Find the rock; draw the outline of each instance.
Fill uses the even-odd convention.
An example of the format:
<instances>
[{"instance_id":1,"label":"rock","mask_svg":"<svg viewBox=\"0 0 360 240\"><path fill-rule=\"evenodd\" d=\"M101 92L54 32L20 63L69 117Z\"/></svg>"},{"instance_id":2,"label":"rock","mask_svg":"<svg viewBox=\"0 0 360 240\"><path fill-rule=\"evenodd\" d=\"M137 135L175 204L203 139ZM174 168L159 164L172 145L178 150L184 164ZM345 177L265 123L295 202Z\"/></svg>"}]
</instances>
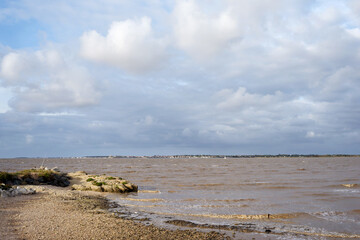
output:
<instances>
[{"instance_id":1,"label":"rock","mask_svg":"<svg viewBox=\"0 0 360 240\"><path fill-rule=\"evenodd\" d=\"M78 190L83 191L87 190L85 186L84 185L74 184L72 186L73 191L74 190Z\"/></svg>"},{"instance_id":2,"label":"rock","mask_svg":"<svg viewBox=\"0 0 360 240\"><path fill-rule=\"evenodd\" d=\"M133 186L131 184L127 183L123 185L128 189L133 190Z\"/></svg>"},{"instance_id":3,"label":"rock","mask_svg":"<svg viewBox=\"0 0 360 240\"><path fill-rule=\"evenodd\" d=\"M50 170L44 167L40 168L30 169L20 171L13 173L4 173L1 175L5 176L1 181L9 185L28 185L26 184L35 185L46 184L58 186L62 186L64 187L70 184L68 177L65 173L58 172Z\"/></svg>"},{"instance_id":4,"label":"rock","mask_svg":"<svg viewBox=\"0 0 360 240\"><path fill-rule=\"evenodd\" d=\"M6 192L5 190L0 189L0 197L7 197Z\"/></svg>"},{"instance_id":5,"label":"rock","mask_svg":"<svg viewBox=\"0 0 360 240\"><path fill-rule=\"evenodd\" d=\"M113 187L110 185L102 185L102 188L104 192L114 192Z\"/></svg>"},{"instance_id":6,"label":"rock","mask_svg":"<svg viewBox=\"0 0 360 240\"><path fill-rule=\"evenodd\" d=\"M103 190L101 186L92 185L90 189L90 190L100 192L104 191Z\"/></svg>"},{"instance_id":7,"label":"rock","mask_svg":"<svg viewBox=\"0 0 360 240\"><path fill-rule=\"evenodd\" d=\"M1 197L14 197L20 195L24 195L35 194L36 192L36 191L30 188L31 189L28 189L17 186L16 188L11 188L7 190L4 190L0 189L0 193Z\"/></svg>"},{"instance_id":8,"label":"rock","mask_svg":"<svg viewBox=\"0 0 360 240\"><path fill-rule=\"evenodd\" d=\"M114 192L119 193L132 192L136 192L138 188L137 186L126 181L118 177L114 177L106 175L89 175L84 172L76 172L74 173L69 173L69 176L77 183L72 186L72 189L84 191L88 190L93 191Z\"/></svg>"},{"instance_id":9,"label":"rock","mask_svg":"<svg viewBox=\"0 0 360 240\"><path fill-rule=\"evenodd\" d=\"M15 180L13 180L13 184L16 185L21 185L22 181L21 183L21 180L17 179Z\"/></svg>"},{"instance_id":10,"label":"rock","mask_svg":"<svg viewBox=\"0 0 360 240\"><path fill-rule=\"evenodd\" d=\"M33 185L34 183L34 179L28 177L23 180L28 184Z\"/></svg>"},{"instance_id":11,"label":"rock","mask_svg":"<svg viewBox=\"0 0 360 240\"><path fill-rule=\"evenodd\" d=\"M36 193L36 191L34 189L30 188L28 189L19 187L18 185L16 189L17 190L19 194L27 195Z\"/></svg>"},{"instance_id":12,"label":"rock","mask_svg":"<svg viewBox=\"0 0 360 240\"><path fill-rule=\"evenodd\" d=\"M118 190L118 192L124 193L125 191L126 193L126 188L122 185L116 185L116 186Z\"/></svg>"}]
</instances>

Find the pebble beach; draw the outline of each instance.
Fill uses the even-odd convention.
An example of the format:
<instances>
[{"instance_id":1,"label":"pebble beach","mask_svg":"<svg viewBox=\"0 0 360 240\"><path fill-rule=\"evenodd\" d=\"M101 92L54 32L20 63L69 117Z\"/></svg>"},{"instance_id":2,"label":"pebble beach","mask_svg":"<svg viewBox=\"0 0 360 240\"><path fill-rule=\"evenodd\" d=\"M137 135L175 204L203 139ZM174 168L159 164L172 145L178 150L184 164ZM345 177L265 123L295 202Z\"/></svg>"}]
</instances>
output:
<instances>
[{"instance_id":1,"label":"pebble beach","mask_svg":"<svg viewBox=\"0 0 360 240\"><path fill-rule=\"evenodd\" d=\"M217 232L201 232L194 230L170 230L148 225L117 217L108 211L112 203L107 200L101 193L73 191L68 188L64 188L52 186L30 186L36 190L36 194L28 195L22 195L14 197L4 197L0 198L0 217L1 221L0 228L0 239L6 240L19 239L215 239L230 239L222 234Z\"/></svg>"}]
</instances>

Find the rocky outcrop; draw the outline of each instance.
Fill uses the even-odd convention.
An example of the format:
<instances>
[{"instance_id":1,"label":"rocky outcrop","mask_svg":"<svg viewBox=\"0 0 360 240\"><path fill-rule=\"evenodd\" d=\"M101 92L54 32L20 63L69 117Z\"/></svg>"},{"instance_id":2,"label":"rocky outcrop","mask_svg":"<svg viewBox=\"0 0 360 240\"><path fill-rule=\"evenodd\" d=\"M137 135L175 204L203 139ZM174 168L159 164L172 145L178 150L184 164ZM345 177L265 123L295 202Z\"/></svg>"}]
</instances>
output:
<instances>
[{"instance_id":1,"label":"rocky outcrop","mask_svg":"<svg viewBox=\"0 0 360 240\"><path fill-rule=\"evenodd\" d=\"M89 175L82 171L71 173L62 173L56 168L50 169L43 167L25 170L13 173L0 172L1 195L5 195L14 196L21 192L26 193L24 191L13 187L15 185L51 185L63 187L66 187L70 185L73 190L106 192L122 193L131 192L137 192L138 188L137 186L119 177L114 177L106 175Z\"/></svg>"},{"instance_id":2,"label":"rocky outcrop","mask_svg":"<svg viewBox=\"0 0 360 240\"><path fill-rule=\"evenodd\" d=\"M138 188L137 186L119 177L114 177L106 175L89 175L85 172L81 171L79 172L71 173L67 174L73 179L71 181L75 183L70 187L75 190L88 191L109 192L120 193L133 192L137 192Z\"/></svg>"},{"instance_id":3,"label":"rocky outcrop","mask_svg":"<svg viewBox=\"0 0 360 240\"><path fill-rule=\"evenodd\" d=\"M42 167L41 168L37 168L19 171L14 173L0 172L0 183L11 186L14 185L51 185L64 187L69 186L70 183L69 178L66 173L62 173L56 169L58 168L50 169Z\"/></svg>"}]
</instances>

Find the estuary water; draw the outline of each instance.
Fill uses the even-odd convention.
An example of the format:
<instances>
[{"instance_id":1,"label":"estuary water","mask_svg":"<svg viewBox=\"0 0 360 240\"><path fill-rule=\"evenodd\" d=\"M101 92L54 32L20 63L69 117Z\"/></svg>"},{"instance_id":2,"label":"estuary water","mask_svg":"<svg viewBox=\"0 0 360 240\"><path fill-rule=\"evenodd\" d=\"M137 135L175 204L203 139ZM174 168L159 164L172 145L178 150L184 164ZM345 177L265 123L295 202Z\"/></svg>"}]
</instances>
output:
<instances>
[{"instance_id":1,"label":"estuary water","mask_svg":"<svg viewBox=\"0 0 360 240\"><path fill-rule=\"evenodd\" d=\"M183 228L194 227L231 233L234 238L250 239L360 239L360 157L298 157L294 158L278 157L269 158L107 158L51 159L0 159L0 171L14 171L44 165L50 168L57 166L61 171L70 172L82 170L92 174L106 174L122 177L139 186L139 192L125 195L110 194L107 196L124 207L118 210L120 214L125 212L136 219L145 220L158 225L169 227L181 226Z\"/></svg>"}]
</instances>

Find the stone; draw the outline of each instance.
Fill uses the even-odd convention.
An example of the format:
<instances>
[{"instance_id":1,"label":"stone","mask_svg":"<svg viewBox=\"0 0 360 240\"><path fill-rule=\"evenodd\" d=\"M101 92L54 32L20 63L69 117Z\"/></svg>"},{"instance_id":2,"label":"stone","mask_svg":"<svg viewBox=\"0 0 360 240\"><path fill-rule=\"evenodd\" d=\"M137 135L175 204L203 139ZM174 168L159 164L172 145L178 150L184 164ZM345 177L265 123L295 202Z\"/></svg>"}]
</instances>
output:
<instances>
[{"instance_id":1,"label":"stone","mask_svg":"<svg viewBox=\"0 0 360 240\"><path fill-rule=\"evenodd\" d=\"M69 176L77 183L72 186L72 189L85 191L88 190L95 191L114 192L119 193L132 192L136 192L138 188L137 186L126 181L118 177L114 177L106 175L89 175L84 172L76 172L74 173L69 173Z\"/></svg>"},{"instance_id":2,"label":"stone","mask_svg":"<svg viewBox=\"0 0 360 240\"><path fill-rule=\"evenodd\" d=\"M20 195L24 195L35 194L36 192L36 191L30 188L31 189L28 189L17 186L16 188L11 188L7 190L0 190L1 197L14 197Z\"/></svg>"},{"instance_id":3,"label":"stone","mask_svg":"<svg viewBox=\"0 0 360 240\"><path fill-rule=\"evenodd\" d=\"M133 186L129 183L123 185L125 186L125 187L131 190L133 190Z\"/></svg>"},{"instance_id":4,"label":"stone","mask_svg":"<svg viewBox=\"0 0 360 240\"><path fill-rule=\"evenodd\" d=\"M104 191L103 190L101 186L92 185L90 189L90 190L100 192Z\"/></svg>"},{"instance_id":5,"label":"stone","mask_svg":"<svg viewBox=\"0 0 360 240\"><path fill-rule=\"evenodd\" d=\"M113 187L110 185L102 185L103 191L106 192L114 192Z\"/></svg>"}]
</instances>

